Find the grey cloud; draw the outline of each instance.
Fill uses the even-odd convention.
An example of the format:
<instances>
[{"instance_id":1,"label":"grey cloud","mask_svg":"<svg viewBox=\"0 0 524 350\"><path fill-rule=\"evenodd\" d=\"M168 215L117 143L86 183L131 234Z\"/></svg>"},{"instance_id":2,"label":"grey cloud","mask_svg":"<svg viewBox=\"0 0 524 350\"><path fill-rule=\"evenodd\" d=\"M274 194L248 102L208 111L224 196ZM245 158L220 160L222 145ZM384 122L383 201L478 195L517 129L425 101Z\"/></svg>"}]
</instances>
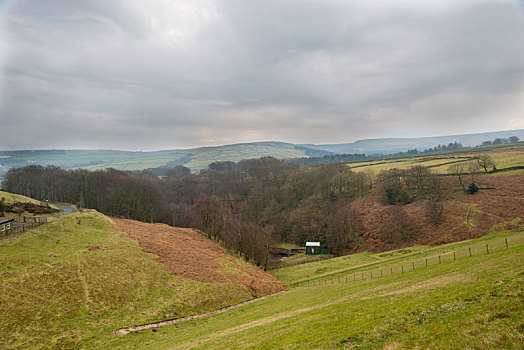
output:
<instances>
[{"instance_id":1,"label":"grey cloud","mask_svg":"<svg viewBox=\"0 0 524 350\"><path fill-rule=\"evenodd\" d=\"M352 1L152 1L12 1L3 11L0 36L7 39L2 43L0 116L9 133L0 141L0 148L46 148L73 147L142 149L174 148L269 139L305 143L350 142L358 138L435 135L498 130L524 123L524 42L524 12L515 1L425 1L372 2Z\"/></svg>"}]
</instances>

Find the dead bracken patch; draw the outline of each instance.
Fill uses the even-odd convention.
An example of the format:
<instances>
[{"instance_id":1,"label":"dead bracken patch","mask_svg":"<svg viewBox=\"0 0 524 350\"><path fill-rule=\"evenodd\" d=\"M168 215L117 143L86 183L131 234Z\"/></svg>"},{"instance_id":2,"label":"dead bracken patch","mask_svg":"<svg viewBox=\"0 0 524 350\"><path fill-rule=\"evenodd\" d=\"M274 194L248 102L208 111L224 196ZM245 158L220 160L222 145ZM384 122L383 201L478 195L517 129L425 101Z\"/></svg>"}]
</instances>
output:
<instances>
[{"instance_id":1,"label":"dead bracken patch","mask_svg":"<svg viewBox=\"0 0 524 350\"><path fill-rule=\"evenodd\" d=\"M131 220L115 220L119 228L131 238L138 241L139 246L142 251L156 255L155 260L164 265L175 275L202 282L219 283L232 283L244 286L254 296L258 296L272 294L283 290L284 283L273 276L252 265L244 262L226 253L224 249L215 242L203 236L192 229L172 227L164 224L149 224ZM230 264L236 267L230 270L226 267Z\"/></svg>"},{"instance_id":2,"label":"dead bracken patch","mask_svg":"<svg viewBox=\"0 0 524 350\"><path fill-rule=\"evenodd\" d=\"M418 201L403 206L405 227L403 232L395 225L394 206L379 204L375 195L356 201L352 206L357 209L364 228L364 235L363 244L353 252L370 251L375 252L393 250L419 244L439 245L483 236L497 224L502 229L515 229L521 226L518 222L519 218L524 220L524 175L491 176L487 175L475 175L475 181L480 188L479 192L472 195L464 193L460 190L460 185L456 177L443 177L443 186L446 190L446 194L442 201L444 205L443 222L437 227L429 223L425 213L424 202ZM472 179L468 177L464 179L466 183Z\"/></svg>"}]
</instances>

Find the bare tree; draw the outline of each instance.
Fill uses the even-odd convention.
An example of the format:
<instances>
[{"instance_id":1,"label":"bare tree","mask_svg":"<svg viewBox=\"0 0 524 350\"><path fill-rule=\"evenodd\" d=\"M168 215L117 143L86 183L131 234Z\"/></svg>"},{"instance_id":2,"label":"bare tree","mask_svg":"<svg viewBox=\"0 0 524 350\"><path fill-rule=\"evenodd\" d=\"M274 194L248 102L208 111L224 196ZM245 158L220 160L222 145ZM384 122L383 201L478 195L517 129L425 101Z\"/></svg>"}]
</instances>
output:
<instances>
[{"instance_id":1,"label":"bare tree","mask_svg":"<svg viewBox=\"0 0 524 350\"><path fill-rule=\"evenodd\" d=\"M482 154L477 158L477 162L479 166L483 168L486 173L490 173L489 172L488 168L492 167L492 172L495 168L495 164L490 155L486 154Z\"/></svg>"},{"instance_id":2,"label":"bare tree","mask_svg":"<svg viewBox=\"0 0 524 350\"><path fill-rule=\"evenodd\" d=\"M402 240L405 241L409 239L411 235L412 231L412 226L410 221L403 207L399 205L395 205L392 209L391 214L392 221L394 228L400 235Z\"/></svg>"},{"instance_id":3,"label":"bare tree","mask_svg":"<svg viewBox=\"0 0 524 350\"><path fill-rule=\"evenodd\" d=\"M433 201L428 201L426 204L425 208L426 210L426 214L428 221L436 227L438 227L443 222L444 218L444 205L441 203Z\"/></svg>"},{"instance_id":4,"label":"bare tree","mask_svg":"<svg viewBox=\"0 0 524 350\"><path fill-rule=\"evenodd\" d=\"M328 243L333 253L337 255L340 255L348 250L356 248L361 242L360 242L363 229L362 224L357 211L348 205L339 209L336 213L330 216L329 225Z\"/></svg>"},{"instance_id":5,"label":"bare tree","mask_svg":"<svg viewBox=\"0 0 524 350\"><path fill-rule=\"evenodd\" d=\"M466 192L466 189L462 179L462 175L463 175L465 171L465 167L463 163L454 163L448 168L450 172L458 177L459 181L460 184L464 192Z\"/></svg>"},{"instance_id":6,"label":"bare tree","mask_svg":"<svg viewBox=\"0 0 524 350\"><path fill-rule=\"evenodd\" d=\"M481 167L478 162L470 162L468 165L468 171L470 174L472 183L474 183L475 182L474 175L478 173L480 171Z\"/></svg>"}]
</instances>

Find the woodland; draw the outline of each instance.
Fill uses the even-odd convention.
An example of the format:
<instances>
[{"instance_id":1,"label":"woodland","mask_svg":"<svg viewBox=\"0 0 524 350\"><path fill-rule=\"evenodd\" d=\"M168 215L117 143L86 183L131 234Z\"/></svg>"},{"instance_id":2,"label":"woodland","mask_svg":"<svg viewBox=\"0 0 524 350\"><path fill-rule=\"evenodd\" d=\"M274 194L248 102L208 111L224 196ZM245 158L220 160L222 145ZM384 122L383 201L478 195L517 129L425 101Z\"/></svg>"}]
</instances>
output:
<instances>
[{"instance_id":1,"label":"woodland","mask_svg":"<svg viewBox=\"0 0 524 350\"><path fill-rule=\"evenodd\" d=\"M307 240L323 242L335 256L358 250L363 242L363 231L358 209L352 206L352 202L376 190L378 201L384 205L399 206L399 221L402 215L401 205L422 200L426 202L428 220L438 225L442 215L442 179L426 167L414 166L407 170L390 169L376 175L370 172L354 172L346 164L331 164L316 166L300 166L268 157L237 162L215 162L206 170L196 174L181 165L170 168L160 177L150 170L127 172L111 169L97 171L77 170L64 170L54 166L43 167L36 165L12 169L8 172L3 186L6 190L43 200L74 203L81 208L93 208L111 216L150 222L159 222L179 227L191 227L201 230L210 238L221 242L247 259L267 268L270 247L279 242L291 242L302 244Z\"/></svg>"}]
</instances>

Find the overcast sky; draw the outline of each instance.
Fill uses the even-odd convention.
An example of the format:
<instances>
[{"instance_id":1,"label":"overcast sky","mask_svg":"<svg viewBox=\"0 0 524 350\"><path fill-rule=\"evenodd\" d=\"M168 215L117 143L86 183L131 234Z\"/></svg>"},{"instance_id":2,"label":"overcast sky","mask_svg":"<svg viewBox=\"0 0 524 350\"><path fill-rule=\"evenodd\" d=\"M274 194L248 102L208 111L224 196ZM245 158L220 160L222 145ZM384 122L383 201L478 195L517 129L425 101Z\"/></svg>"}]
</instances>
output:
<instances>
[{"instance_id":1,"label":"overcast sky","mask_svg":"<svg viewBox=\"0 0 524 350\"><path fill-rule=\"evenodd\" d=\"M298 143L338 143L367 138L431 136L524 128L524 5L522 1L482 0L344 1L226 0L222 1L128 0L22 0L0 1L0 149L92 148L140 150L170 149L266 140L274 140Z\"/></svg>"}]
</instances>

